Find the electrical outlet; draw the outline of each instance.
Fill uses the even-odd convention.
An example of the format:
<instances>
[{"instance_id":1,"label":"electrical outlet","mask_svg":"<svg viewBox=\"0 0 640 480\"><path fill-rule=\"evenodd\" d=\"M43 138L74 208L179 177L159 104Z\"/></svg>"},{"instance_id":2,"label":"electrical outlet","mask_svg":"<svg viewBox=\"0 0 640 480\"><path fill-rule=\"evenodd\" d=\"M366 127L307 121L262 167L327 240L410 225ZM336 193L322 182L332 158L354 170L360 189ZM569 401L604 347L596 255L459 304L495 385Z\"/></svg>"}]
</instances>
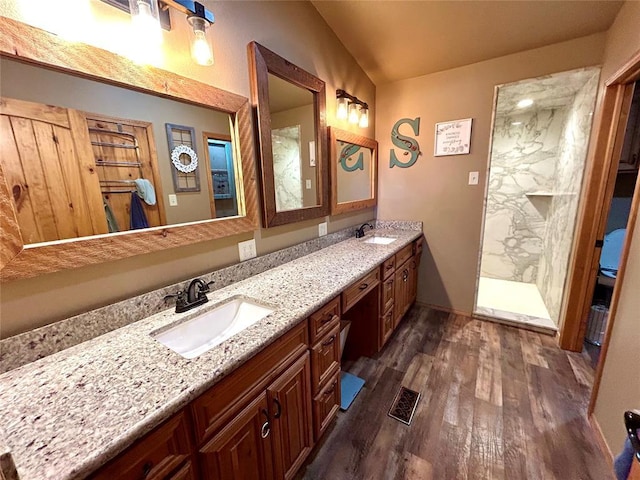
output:
<instances>
[{"instance_id":1,"label":"electrical outlet","mask_svg":"<svg viewBox=\"0 0 640 480\"><path fill-rule=\"evenodd\" d=\"M319 236L323 236L327 235L327 222L323 222L319 224L318 227Z\"/></svg>"},{"instance_id":2,"label":"electrical outlet","mask_svg":"<svg viewBox=\"0 0 640 480\"><path fill-rule=\"evenodd\" d=\"M256 246L255 239L250 239L250 240L238 243L239 257L241 262L255 257L256 257L257 253L256 252Z\"/></svg>"},{"instance_id":3,"label":"electrical outlet","mask_svg":"<svg viewBox=\"0 0 640 480\"><path fill-rule=\"evenodd\" d=\"M171 206L177 206L178 204L177 195L173 194L169 194L168 197L170 207Z\"/></svg>"},{"instance_id":4,"label":"electrical outlet","mask_svg":"<svg viewBox=\"0 0 640 480\"><path fill-rule=\"evenodd\" d=\"M306 179L305 182L306 188L307 190L311 189L311 181L310 179Z\"/></svg>"},{"instance_id":5,"label":"electrical outlet","mask_svg":"<svg viewBox=\"0 0 640 480\"><path fill-rule=\"evenodd\" d=\"M478 185L479 181L479 172L475 171L471 171L473 172L469 172L468 186L469 185Z\"/></svg>"}]
</instances>

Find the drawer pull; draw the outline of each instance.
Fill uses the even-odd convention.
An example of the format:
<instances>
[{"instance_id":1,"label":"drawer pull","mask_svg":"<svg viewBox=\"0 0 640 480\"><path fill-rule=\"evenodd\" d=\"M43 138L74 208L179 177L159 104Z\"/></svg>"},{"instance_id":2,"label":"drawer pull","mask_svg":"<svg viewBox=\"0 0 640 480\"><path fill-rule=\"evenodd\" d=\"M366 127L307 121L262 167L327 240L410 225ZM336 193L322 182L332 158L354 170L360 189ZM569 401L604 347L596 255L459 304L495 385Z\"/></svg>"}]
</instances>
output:
<instances>
[{"instance_id":1,"label":"drawer pull","mask_svg":"<svg viewBox=\"0 0 640 480\"><path fill-rule=\"evenodd\" d=\"M149 461L143 465L142 470L143 477L141 478L146 478L150 473L153 467L153 463Z\"/></svg>"},{"instance_id":2,"label":"drawer pull","mask_svg":"<svg viewBox=\"0 0 640 480\"><path fill-rule=\"evenodd\" d=\"M359 290L362 290L360 291L367 289L369 285L368 283L364 283L360 285Z\"/></svg>"},{"instance_id":3,"label":"drawer pull","mask_svg":"<svg viewBox=\"0 0 640 480\"><path fill-rule=\"evenodd\" d=\"M322 343L322 346L328 346L335 342L336 336L335 334L331 336L330 339L325 342Z\"/></svg>"},{"instance_id":4,"label":"drawer pull","mask_svg":"<svg viewBox=\"0 0 640 480\"><path fill-rule=\"evenodd\" d=\"M390 264L386 266L386 270L389 270L393 268L393 264Z\"/></svg>"},{"instance_id":5,"label":"drawer pull","mask_svg":"<svg viewBox=\"0 0 640 480\"><path fill-rule=\"evenodd\" d=\"M273 401L277 408L277 410L275 414L274 413L274 418L276 419L280 418L282 411L282 407L280 403L277 398L274 398Z\"/></svg>"},{"instance_id":6,"label":"drawer pull","mask_svg":"<svg viewBox=\"0 0 640 480\"><path fill-rule=\"evenodd\" d=\"M325 319L321 320L321 324L325 324L330 322L337 316L331 313L327 313L325 317L326 317Z\"/></svg>"},{"instance_id":7,"label":"drawer pull","mask_svg":"<svg viewBox=\"0 0 640 480\"><path fill-rule=\"evenodd\" d=\"M336 387L336 383L334 383L330 389L326 391L324 395L327 396L328 396L334 393Z\"/></svg>"},{"instance_id":8,"label":"drawer pull","mask_svg":"<svg viewBox=\"0 0 640 480\"><path fill-rule=\"evenodd\" d=\"M263 409L262 412L266 419L265 423L262 425L261 432L261 437L264 439L268 437L270 433L270 422L269 417L267 411Z\"/></svg>"}]
</instances>

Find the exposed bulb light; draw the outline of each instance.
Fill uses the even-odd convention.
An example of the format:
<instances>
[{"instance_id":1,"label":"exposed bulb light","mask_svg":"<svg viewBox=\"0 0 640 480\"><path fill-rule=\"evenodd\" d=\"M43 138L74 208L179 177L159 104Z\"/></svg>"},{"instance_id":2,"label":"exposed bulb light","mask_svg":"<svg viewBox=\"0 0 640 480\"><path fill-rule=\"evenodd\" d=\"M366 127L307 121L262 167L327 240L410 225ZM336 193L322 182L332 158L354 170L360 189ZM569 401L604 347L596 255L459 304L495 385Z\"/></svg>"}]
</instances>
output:
<instances>
[{"instance_id":1,"label":"exposed bulb light","mask_svg":"<svg viewBox=\"0 0 640 480\"><path fill-rule=\"evenodd\" d=\"M358 125L361 128L367 128L369 124L368 104L353 96L341 89L336 89L336 119L341 120L347 120L349 123Z\"/></svg>"},{"instance_id":2,"label":"exposed bulb light","mask_svg":"<svg viewBox=\"0 0 640 480\"><path fill-rule=\"evenodd\" d=\"M349 109L348 119L349 123L358 124L360 116L359 112L359 108L358 104L351 102L350 101L348 111Z\"/></svg>"},{"instance_id":3,"label":"exposed bulb light","mask_svg":"<svg viewBox=\"0 0 640 480\"><path fill-rule=\"evenodd\" d=\"M530 106L533 105L534 101L531 99L523 99L518 102L517 105L518 108L525 108Z\"/></svg>"},{"instance_id":4,"label":"exposed bulb light","mask_svg":"<svg viewBox=\"0 0 640 480\"><path fill-rule=\"evenodd\" d=\"M523 122L517 121L516 122L512 122L511 125L516 126L523 124L521 123Z\"/></svg>"},{"instance_id":5,"label":"exposed bulb light","mask_svg":"<svg viewBox=\"0 0 640 480\"><path fill-rule=\"evenodd\" d=\"M188 20L192 27L193 33L191 43L191 51L192 57L197 64L205 66L213 65L214 62L213 51L210 40L208 39L206 30L209 26L209 22L205 19L197 16L189 16Z\"/></svg>"},{"instance_id":6,"label":"exposed bulb light","mask_svg":"<svg viewBox=\"0 0 640 480\"><path fill-rule=\"evenodd\" d=\"M346 120L348 117L348 97L338 97L337 99L336 114L336 118L340 120Z\"/></svg>"},{"instance_id":7,"label":"exposed bulb light","mask_svg":"<svg viewBox=\"0 0 640 480\"><path fill-rule=\"evenodd\" d=\"M162 43L162 34L158 16L158 5L157 0L129 0L131 12L131 16L133 27L139 39L156 44Z\"/></svg>"},{"instance_id":8,"label":"exposed bulb light","mask_svg":"<svg viewBox=\"0 0 640 480\"><path fill-rule=\"evenodd\" d=\"M368 113L368 108L365 103L365 106L362 107L358 124L360 128L366 128L369 126Z\"/></svg>"}]
</instances>

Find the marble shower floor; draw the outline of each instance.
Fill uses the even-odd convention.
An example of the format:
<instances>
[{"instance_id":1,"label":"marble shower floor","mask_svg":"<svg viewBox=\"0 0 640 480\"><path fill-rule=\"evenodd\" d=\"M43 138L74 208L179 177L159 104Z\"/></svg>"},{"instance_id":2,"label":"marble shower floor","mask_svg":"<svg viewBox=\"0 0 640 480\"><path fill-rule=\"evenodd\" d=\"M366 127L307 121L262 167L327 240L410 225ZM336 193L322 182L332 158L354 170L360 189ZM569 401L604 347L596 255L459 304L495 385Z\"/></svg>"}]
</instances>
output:
<instances>
[{"instance_id":1,"label":"marble shower floor","mask_svg":"<svg viewBox=\"0 0 640 480\"><path fill-rule=\"evenodd\" d=\"M516 325L521 325L545 333L555 334L558 328L550 317L539 291L535 284L480 277L476 309L474 313L479 316L485 317Z\"/></svg>"}]
</instances>

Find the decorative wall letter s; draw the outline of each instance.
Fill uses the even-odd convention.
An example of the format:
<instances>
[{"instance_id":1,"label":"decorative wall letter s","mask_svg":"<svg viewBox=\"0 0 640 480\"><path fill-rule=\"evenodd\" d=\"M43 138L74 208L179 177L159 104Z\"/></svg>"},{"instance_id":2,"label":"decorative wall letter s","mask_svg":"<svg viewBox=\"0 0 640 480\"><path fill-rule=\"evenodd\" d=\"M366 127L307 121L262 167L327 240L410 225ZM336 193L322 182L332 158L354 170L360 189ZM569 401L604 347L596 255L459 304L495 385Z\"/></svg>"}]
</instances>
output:
<instances>
[{"instance_id":1,"label":"decorative wall letter s","mask_svg":"<svg viewBox=\"0 0 640 480\"><path fill-rule=\"evenodd\" d=\"M405 151L402 155L411 155L411 158L407 162L402 162L397 158L393 149L390 152L390 168L397 166L404 168L411 167L416 161L418 156L422 154L417 140L413 138L405 136L399 133L400 126L405 123L409 124L412 128L415 136L419 135L420 117L413 119L405 118L398 120L392 128L391 137L392 143L397 147Z\"/></svg>"}]
</instances>

